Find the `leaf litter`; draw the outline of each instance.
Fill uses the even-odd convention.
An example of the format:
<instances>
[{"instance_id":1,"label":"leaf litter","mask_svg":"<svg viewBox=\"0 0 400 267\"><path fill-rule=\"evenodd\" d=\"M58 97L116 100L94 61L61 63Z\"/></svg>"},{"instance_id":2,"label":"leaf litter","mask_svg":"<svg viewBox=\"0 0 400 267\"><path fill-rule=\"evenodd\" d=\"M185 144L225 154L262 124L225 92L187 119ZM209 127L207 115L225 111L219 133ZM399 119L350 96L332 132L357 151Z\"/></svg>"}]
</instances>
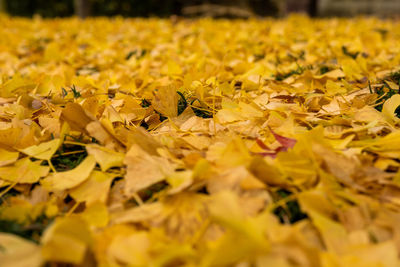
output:
<instances>
[{"instance_id":1,"label":"leaf litter","mask_svg":"<svg viewBox=\"0 0 400 267\"><path fill-rule=\"evenodd\" d=\"M189 20L94 18L83 21L74 18L49 20L0 17L0 198L0 266L65 266L201 266L400 266L400 238L400 129L400 26L398 21L372 18L332 19L312 19L298 15L282 20Z\"/></svg>"}]
</instances>

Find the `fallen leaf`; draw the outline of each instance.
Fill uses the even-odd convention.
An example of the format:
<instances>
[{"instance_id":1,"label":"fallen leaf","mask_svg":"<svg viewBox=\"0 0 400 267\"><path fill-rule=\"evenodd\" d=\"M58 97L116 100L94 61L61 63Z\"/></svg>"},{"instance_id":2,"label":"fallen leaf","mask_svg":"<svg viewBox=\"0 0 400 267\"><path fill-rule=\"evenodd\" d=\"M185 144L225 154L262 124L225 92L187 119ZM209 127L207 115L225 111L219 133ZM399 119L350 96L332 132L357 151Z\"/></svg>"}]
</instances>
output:
<instances>
[{"instance_id":1,"label":"fallen leaf","mask_svg":"<svg viewBox=\"0 0 400 267\"><path fill-rule=\"evenodd\" d=\"M170 85L168 86L162 86L158 88L154 95L154 98L152 104L155 110L159 112L165 116L170 117L172 118L177 116L178 108L177 110L178 102L178 95L174 86Z\"/></svg>"},{"instance_id":2,"label":"fallen leaf","mask_svg":"<svg viewBox=\"0 0 400 267\"><path fill-rule=\"evenodd\" d=\"M55 222L46 229L41 240L42 248L42 255L45 260L49 261L62 262L74 264L79 264L83 262L86 253L92 243L92 237L87 225L83 220L77 217L65 217L56 219Z\"/></svg>"},{"instance_id":3,"label":"fallen leaf","mask_svg":"<svg viewBox=\"0 0 400 267\"><path fill-rule=\"evenodd\" d=\"M18 158L19 156L19 152L11 152L7 150L3 149L0 148L0 167L3 166L8 165L15 162Z\"/></svg>"},{"instance_id":4,"label":"fallen leaf","mask_svg":"<svg viewBox=\"0 0 400 267\"><path fill-rule=\"evenodd\" d=\"M32 242L17 236L7 233L0 233L0 261L2 266L28 267L40 267L44 262L42 258L40 247L36 244Z\"/></svg>"},{"instance_id":5,"label":"fallen leaf","mask_svg":"<svg viewBox=\"0 0 400 267\"><path fill-rule=\"evenodd\" d=\"M50 160L53 155L57 150L61 143L61 139L53 139L53 140L46 142L41 143L41 144L28 147L21 150L19 151L31 157L38 158L36 159Z\"/></svg>"},{"instance_id":6,"label":"fallen leaf","mask_svg":"<svg viewBox=\"0 0 400 267\"><path fill-rule=\"evenodd\" d=\"M396 112L397 109L400 105L400 96L399 94L395 94L397 95L394 95L386 101L385 102L383 105L382 111L382 115L383 113L389 121L397 123L400 120L397 113Z\"/></svg>"},{"instance_id":7,"label":"fallen leaf","mask_svg":"<svg viewBox=\"0 0 400 267\"><path fill-rule=\"evenodd\" d=\"M94 203L98 202L105 203L107 200L108 195L111 183L113 179L113 176L109 174L97 171L92 171L87 179L77 186L73 188L69 191L70 196L78 202L85 202L86 206L90 206Z\"/></svg>"},{"instance_id":8,"label":"fallen leaf","mask_svg":"<svg viewBox=\"0 0 400 267\"><path fill-rule=\"evenodd\" d=\"M106 148L95 144L91 144L86 146L86 150L88 151L88 154L93 156L98 164L100 165L102 171L107 171L109 168L114 167L120 167L123 165L123 161L125 156L123 153L116 152L112 150Z\"/></svg>"},{"instance_id":9,"label":"fallen leaf","mask_svg":"<svg viewBox=\"0 0 400 267\"><path fill-rule=\"evenodd\" d=\"M46 189L54 191L58 191L72 188L78 185L87 180L90 174L95 166L96 162L94 156L88 155L77 167L69 171L62 172L58 172L50 175L41 181L41 183Z\"/></svg>"},{"instance_id":10,"label":"fallen leaf","mask_svg":"<svg viewBox=\"0 0 400 267\"><path fill-rule=\"evenodd\" d=\"M131 195L134 193L138 192L138 191L163 180L173 173L175 166L166 159L162 157L150 155L142 149L137 145L133 145L127 153L123 163L127 165L127 172L125 176L126 186L124 191L126 195Z\"/></svg>"},{"instance_id":11,"label":"fallen leaf","mask_svg":"<svg viewBox=\"0 0 400 267\"><path fill-rule=\"evenodd\" d=\"M47 166L41 166L41 162L39 161L32 162L29 158L24 158L17 161L12 165L0 167L0 178L7 181L18 183L28 183L30 184L38 182L41 177L45 177L49 172L50 168Z\"/></svg>"}]
</instances>

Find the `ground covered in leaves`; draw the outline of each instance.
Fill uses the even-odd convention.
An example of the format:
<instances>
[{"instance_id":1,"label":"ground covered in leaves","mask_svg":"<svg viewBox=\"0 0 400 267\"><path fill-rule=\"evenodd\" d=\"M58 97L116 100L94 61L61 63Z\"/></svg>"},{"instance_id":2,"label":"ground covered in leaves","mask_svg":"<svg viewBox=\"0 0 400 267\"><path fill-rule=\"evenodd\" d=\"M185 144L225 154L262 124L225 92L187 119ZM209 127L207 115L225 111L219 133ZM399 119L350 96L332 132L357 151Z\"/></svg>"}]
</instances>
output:
<instances>
[{"instance_id":1,"label":"ground covered in leaves","mask_svg":"<svg viewBox=\"0 0 400 267\"><path fill-rule=\"evenodd\" d=\"M312 20L300 15L281 20L180 20L101 18L80 21L76 19L33 20L0 17L0 229L0 266L66 266L186 266L399 266L400 262L400 94L400 22L370 18Z\"/></svg>"}]
</instances>

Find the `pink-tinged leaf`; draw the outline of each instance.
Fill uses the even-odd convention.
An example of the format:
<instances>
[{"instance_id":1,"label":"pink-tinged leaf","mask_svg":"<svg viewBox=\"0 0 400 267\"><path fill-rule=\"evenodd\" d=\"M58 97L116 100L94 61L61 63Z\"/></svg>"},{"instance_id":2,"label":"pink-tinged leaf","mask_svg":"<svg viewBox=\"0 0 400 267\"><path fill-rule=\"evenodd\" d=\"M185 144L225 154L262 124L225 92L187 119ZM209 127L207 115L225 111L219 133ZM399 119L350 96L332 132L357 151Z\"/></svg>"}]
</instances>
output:
<instances>
[{"instance_id":1,"label":"pink-tinged leaf","mask_svg":"<svg viewBox=\"0 0 400 267\"><path fill-rule=\"evenodd\" d=\"M290 148L282 146L274 150L269 150L273 152L263 152L253 153L254 155L258 155L263 157L268 156L272 158L276 158L278 153L280 152L284 152L288 150Z\"/></svg>"},{"instance_id":2,"label":"pink-tinged leaf","mask_svg":"<svg viewBox=\"0 0 400 267\"><path fill-rule=\"evenodd\" d=\"M288 147L280 146L282 147L278 147L275 151L276 153L281 152L285 152L290 148Z\"/></svg>"},{"instance_id":3,"label":"pink-tinged leaf","mask_svg":"<svg viewBox=\"0 0 400 267\"><path fill-rule=\"evenodd\" d=\"M260 148L261 148L265 150L271 150L263 141L257 138L256 137L256 142Z\"/></svg>"},{"instance_id":4,"label":"pink-tinged leaf","mask_svg":"<svg viewBox=\"0 0 400 267\"><path fill-rule=\"evenodd\" d=\"M282 136L276 133L270 128L269 128L271 132L274 136L277 141L287 150L289 148L293 148L297 141L295 139Z\"/></svg>"}]
</instances>

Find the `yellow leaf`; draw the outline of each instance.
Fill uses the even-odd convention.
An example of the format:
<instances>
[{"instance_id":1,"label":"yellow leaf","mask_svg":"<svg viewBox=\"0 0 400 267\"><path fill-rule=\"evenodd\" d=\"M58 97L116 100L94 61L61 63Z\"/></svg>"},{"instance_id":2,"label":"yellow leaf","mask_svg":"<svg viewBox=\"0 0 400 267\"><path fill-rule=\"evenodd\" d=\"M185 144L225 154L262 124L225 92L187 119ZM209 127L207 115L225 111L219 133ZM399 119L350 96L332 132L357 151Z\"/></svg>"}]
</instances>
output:
<instances>
[{"instance_id":1,"label":"yellow leaf","mask_svg":"<svg viewBox=\"0 0 400 267\"><path fill-rule=\"evenodd\" d=\"M160 143L148 132L143 128L142 127L138 127L129 131L127 136L128 146L129 148L134 144L138 145L145 151L151 155L158 155L157 150L157 149L162 147Z\"/></svg>"},{"instance_id":2,"label":"yellow leaf","mask_svg":"<svg viewBox=\"0 0 400 267\"><path fill-rule=\"evenodd\" d=\"M330 250L339 253L344 251L348 248L347 233L345 228L341 224L334 221L327 217L316 212L310 210L306 210L308 215L311 217L314 224L319 230L321 233L328 250Z\"/></svg>"},{"instance_id":3,"label":"yellow leaf","mask_svg":"<svg viewBox=\"0 0 400 267\"><path fill-rule=\"evenodd\" d=\"M49 218L54 217L58 214L59 210L57 205L53 203L48 203L50 204L47 204L45 211L45 215Z\"/></svg>"},{"instance_id":4,"label":"yellow leaf","mask_svg":"<svg viewBox=\"0 0 400 267\"><path fill-rule=\"evenodd\" d=\"M362 76L362 71L360 67L355 60L354 60L350 58L346 58L346 59L341 60L340 64L341 63L344 74L345 72L346 77L352 80L358 80L362 79L363 75Z\"/></svg>"},{"instance_id":5,"label":"yellow leaf","mask_svg":"<svg viewBox=\"0 0 400 267\"><path fill-rule=\"evenodd\" d=\"M40 166L41 162L39 161L32 162L29 158L24 158L19 160L12 166L8 166L0 167L0 178L7 181L21 183L34 183L38 182L40 178L46 176L49 171L49 166Z\"/></svg>"},{"instance_id":6,"label":"yellow leaf","mask_svg":"<svg viewBox=\"0 0 400 267\"><path fill-rule=\"evenodd\" d=\"M107 208L104 203L96 202L85 209L84 212L79 214L88 224L89 226L96 227L103 227L107 226L109 220L109 216Z\"/></svg>"},{"instance_id":7,"label":"yellow leaf","mask_svg":"<svg viewBox=\"0 0 400 267\"><path fill-rule=\"evenodd\" d=\"M269 185L283 185L287 183L284 176L279 170L278 168L267 161L267 160L260 157L254 157L250 163L248 167L249 171L256 177L258 178L265 183Z\"/></svg>"},{"instance_id":8,"label":"yellow leaf","mask_svg":"<svg viewBox=\"0 0 400 267\"><path fill-rule=\"evenodd\" d=\"M246 76L243 82L242 88L245 90L256 90L260 87L262 79L262 76L260 75L255 74L251 74L247 76Z\"/></svg>"},{"instance_id":9,"label":"yellow leaf","mask_svg":"<svg viewBox=\"0 0 400 267\"><path fill-rule=\"evenodd\" d=\"M180 66L174 61L170 60L169 62L168 60L167 67L167 74L172 76L173 75L178 75L182 74L183 71L182 70Z\"/></svg>"},{"instance_id":10,"label":"yellow leaf","mask_svg":"<svg viewBox=\"0 0 400 267\"><path fill-rule=\"evenodd\" d=\"M383 103L382 113L392 122L399 122L400 120L395 113L397 108L400 106L400 95L398 94L396 94L392 96L392 97L385 101L384 105Z\"/></svg>"},{"instance_id":11,"label":"yellow leaf","mask_svg":"<svg viewBox=\"0 0 400 267\"><path fill-rule=\"evenodd\" d=\"M264 230L264 226L251 218L246 218L240 205L238 197L232 191L223 191L212 196L211 202L209 206L212 220L225 228L225 232L223 236L216 241L212 250L202 259L204 266L228 266L235 262L239 261L252 254L258 252L267 252L270 248L270 244L263 234Z\"/></svg>"},{"instance_id":12,"label":"yellow leaf","mask_svg":"<svg viewBox=\"0 0 400 267\"><path fill-rule=\"evenodd\" d=\"M154 97L152 104L155 110L159 111L162 115L173 118L177 116L178 108L178 95L174 86L170 85L166 86L161 87L155 92Z\"/></svg>"},{"instance_id":13,"label":"yellow leaf","mask_svg":"<svg viewBox=\"0 0 400 267\"><path fill-rule=\"evenodd\" d=\"M40 247L36 244L32 242L17 236L11 234L5 233L0 233L0 266L9 267L38 267L42 266L43 262Z\"/></svg>"},{"instance_id":14,"label":"yellow leaf","mask_svg":"<svg viewBox=\"0 0 400 267\"><path fill-rule=\"evenodd\" d=\"M30 89L33 89L36 85L29 80L29 79L24 78L19 74L17 74L13 76L13 78L9 80L0 87L0 96L5 97L11 97L18 93L20 91L25 92Z\"/></svg>"},{"instance_id":15,"label":"yellow leaf","mask_svg":"<svg viewBox=\"0 0 400 267\"><path fill-rule=\"evenodd\" d=\"M370 106L364 106L364 107L356 111L355 115L354 113L354 118L356 121L365 122L380 121L384 121L384 117L381 112L378 111L374 108Z\"/></svg>"},{"instance_id":16,"label":"yellow leaf","mask_svg":"<svg viewBox=\"0 0 400 267\"><path fill-rule=\"evenodd\" d=\"M0 145L6 148L12 149L10 148L12 148L22 140L20 140L21 136L22 130L21 128L10 128L6 129L0 129Z\"/></svg>"},{"instance_id":17,"label":"yellow leaf","mask_svg":"<svg viewBox=\"0 0 400 267\"><path fill-rule=\"evenodd\" d=\"M358 246L350 249L345 253L341 254L329 253L321 253L321 267L351 266L374 267L379 266L386 267L399 266L400 262L397 256L397 251L395 243L392 241L387 241L372 245Z\"/></svg>"},{"instance_id":18,"label":"yellow leaf","mask_svg":"<svg viewBox=\"0 0 400 267\"><path fill-rule=\"evenodd\" d=\"M209 137L201 135L188 135L181 138L184 140L189 144L195 148L201 150L205 149L210 145L210 141L211 141Z\"/></svg>"},{"instance_id":19,"label":"yellow leaf","mask_svg":"<svg viewBox=\"0 0 400 267\"><path fill-rule=\"evenodd\" d=\"M97 160L96 161L100 166L102 171L105 171L112 167L120 167L123 165L123 161L125 156L123 153L116 152L110 149L94 144L90 144L86 146L86 149L88 153L88 154L93 156Z\"/></svg>"},{"instance_id":20,"label":"yellow leaf","mask_svg":"<svg viewBox=\"0 0 400 267\"><path fill-rule=\"evenodd\" d=\"M159 202L155 202L153 203L146 203L140 206L135 207L130 209L128 209L118 212L113 213L112 215L112 219L111 220L113 224L117 224L121 225L124 223L134 223L156 218L162 213L163 209L163 205Z\"/></svg>"},{"instance_id":21,"label":"yellow leaf","mask_svg":"<svg viewBox=\"0 0 400 267\"><path fill-rule=\"evenodd\" d=\"M311 218L313 223L318 230L321 234L325 244L328 250L336 253L340 253L345 251L349 248L349 244L347 232L343 225L335 221L330 218L331 214L334 214L334 208L330 202L322 194L315 190L316 191L307 191L299 195L299 202L303 211L307 212L307 213Z\"/></svg>"},{"instance_id":22,"label":"yellow leaf","mask_svg":"<svg viewBox=\"0 0 400 267\"><path fill-rule=\"evenodd\" d=\"M11 205L5 206L0 207L0 218L3 220L17 222L22 224L27 222L30 221L32 212L32 206L29 202L21 200L13 202L12 201Z\"/></svg>"},{"instance_id":23,"label":"yellow leaf","mask_svg":"<svg viewBox=\"0 0 400 267\"><path fill-rule=\"evenodd\" d=\"M240 112L240 110L238 109L222 109L218 111L215 116L218 120L218 122L223 123L221 124L227 123L243 120L244 118Z\"/></svg>"},{"instance_id":24,"label":"yellow leaf","mask_svg":"<svg viewBox=\"0 0 400 267\"><path fill-rule=\"evenodd\" d=\"M90 122L86 127L87 132L88 131L90 135L96 139L103 145L109 149L116 151L118 151L122 150L122 145L119 140L115 138L105 126L105 125L101 123L98 121L92 121L94 122Z\"/></svg>"},{"instance_id":25,"label":"yellow leaf","mask_svg":"<svg viewBox=\"0 0 400 267\"><path fill-rule=\"evenodd\" d=\"M87 125L94 120L94 118L82 108L82 106L76 103L68 103L64 109L63 109L61 114L61 118L66 121L73 130L84 131L85 131Z\"/></svg>"},{"instance_id":26,"label":"yellow leaf","mask_svg":"<svg viewBox=\"0 0 400 267\"><path fill-rule=\"evenodd\" d=\"M53 155L57 150L62 140L58 139L53 139L53 140L46 142L41 143L38 145L31 146L20 150L23 153L31 157L38 158L36 159L50 160Z\"/></svg>"},{"instance_id":27,"label":"yellow leaf","mask_svg":"<svg viewBox=\"0 0 400 267\"><path fill-rule=\"evenodd\" d=\"M13 163L17 160L19 156L19 152L11 152L7 150L0 148L0 167L3 166Z\"/></svg>"},{"instance_id":28,"label":"yellow leaf","mask_svg":"<svg viewBox=\"0 0 400 267\"><path fill-rule=\"evenodd\" d=\"M234 166L243 165L249 163L251 159L250 153L243 140L237 137L233 137L230 141L226 140L226 142L223 146L223 148L220 152L219 157L216 161L220 166ZM210 152L210 147L209 150Z\"/></svg>"},{"instance_id":29,"label":"yellow leaf","mask_svg":"<svg viewBox=\"0 0 400 267\"><path fill-rule=\"evenodd\" d=\"M150 155L143 150L137 145L133 145L126 155L124 162L127 166L127 172L125 176L126 183L125 190L125 195L130 195L155 183L159 182L163 180L169 175L173 173L175 166L166 159L162 157Z\"/></svg>"},{"instance_id":30,"label":"yellow leaf","mask_svg":"<svg viewBox=\"0 0 400 267\"><path fill-rule=\"evenodd\" d=\"M319 76L315 76L315 78L320 78L327 77L333 79L337 79L341 77L344 77L345 75L345 74L342 70L338 69L337 69L330 71L324 74Z\"/></svg>"},{"instance_id":31,"label":"yellow leaf","mask_svg":"<svg viewBox=\"0 0 400 267\"><path fill-rule=\"evenodd\" d=\"M262 111L257 107L259 106L243 103L245 102L239 102L239 106L241 115L245 117L250 119L253 118L262 118L264 115Z\"/></svg>"},{"instance_id":32,"label":"yellow leaf","mask_svg":"<svg viewBox=\"0 0 400 267\"><path fill-rule=\"evenodd\" d=\"M395 90L399 90L399 85L391 81L387 81L386 79L385 83L387 83L387 85L391 88L389 89Z\"/></svg>"},{"instance_id":33,"label":"yellow leaf","mask_svg":"<svg viewBox=\"0 0 400 267\"><path fill-rule=\"evenodd\" d=\"M183 190L192 184L193 180L193 175L192 171L188 170L185 171L175 172L168 176L166 180L171 187L168 191L169 194L174 194Z\"/></svg>"},{"instance_id":34,"label":"yellow leaf","mask_svg":"<svg viewBox=\"0 0 400 267\"><path fill-rule=\"evenodd\" d=\"M94 156L88 155L85 160L81 162L79 166L70 171L60 172L53 174L41 181L42 185L47 189L56 191L68 189L72 188L80 184L86 180L89 176L95 166L96 162Z\"/></svg>"},{"instance_id":35,"label":"yellow leaf","mask_svg":"<svg viewBox=\"0 0 400 267\"><path fill-rule=\"evenodd\" d=\"M282 152L278 153L277 158L277 163L283 173L288 177L295 177L293 184L299 185L304 184L310 184L314 183L317 177L317 172L315 168L312 168L313 164L312 160L303 156L305 155L294 150L288 150L290 151Z\"/></svg>"},{"instance_id":36,"label":"yellow leaf","mask_svg":"<svg viewBox=\"0 0 400 267\"><path fill-rule=\"evenodd\" d=\"M119 122L124 123L124 121L121 117L119 113L111 106L107 106L105 110L104 111L103 116L104 116L112 123Z\"/></svg>"},{"instance_id":37,"label":"yellow leaf","mask_svg":"<svg viewBox=\"0 0 400 267\"><path fill-rule=\"evenodd\" d=\"M54 223L47 228L44 233L41 240L42 246L42 254L44 259L48 261L56 261L74 264L81 264L87 250L92 243L92 238L87 225L84 220L74 216L69 216L71 217L57 218Z\"/></svg>"},{"instance_id":38,"label":"yellow leaf","mask_svg":"<svg viewBox=\"0 0 400 267\"><path fill-rule=\"evenodd\" d=\"M63 58L62 51L59 46L58 42L50 42L52 43L48 44L45 50L44 55L44 60L46 61L48 61L55 60L53 61L60 60Z\"/></svg>"},{"instance_id":39,"label":"yellow leaf","mask_svg":"<svg viewBox=\"0 0 400 267\"><path fill-rule=\"evenodd\" d=\"M328 80L326 84L326 88L328 95L330 95L343 94L347 92L346 88L340 86L337 82L333 82L332 80Z\"/></svg>"},{"instance_id":40,"label":"yellow leaf","mask_svg":"<svg viewBox=\"0 0 400 267\"><path fill-rule=\"evenodd\" d=\"M144 266L149 265L150 257L148 253L151 244L148 236L148 232L143 231L142 231L128 235L117 235L110 244L107 252L108 256L111 256L116 262L121 262L125 265L134 266Z\"/></svg>"},{"instance_id":41,"label":"yellow leaf","mask_svg":"<svg viewBox=\"0 0 400 267\"><path fill-rule=\"evenodd\" d=\"M87 180L82 183L69 191L69 193L73 199L74 199L78 202L85 202L87 207L96 202L106 203L107 198L108 194L113 177L105 173L97 171L92 171Z\"/></svg>"}]
</instances>

